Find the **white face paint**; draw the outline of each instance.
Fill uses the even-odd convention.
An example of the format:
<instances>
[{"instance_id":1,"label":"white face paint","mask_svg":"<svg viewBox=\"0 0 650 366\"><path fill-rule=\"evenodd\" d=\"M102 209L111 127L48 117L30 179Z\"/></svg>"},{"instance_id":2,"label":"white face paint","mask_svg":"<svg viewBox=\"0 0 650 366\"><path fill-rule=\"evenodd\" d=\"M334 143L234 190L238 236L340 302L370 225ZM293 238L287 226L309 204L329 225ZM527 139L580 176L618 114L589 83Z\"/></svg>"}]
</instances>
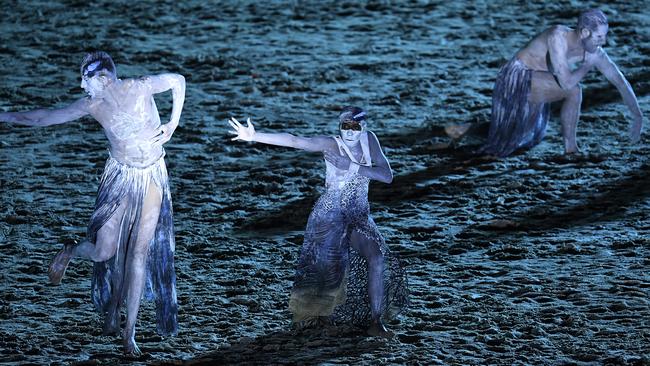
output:
<instances>
[{"instance_id":1,"label":"white face paint","mask_svg":"<svg viewBox=\"0 0 650 366\"><path fill-rule=\"evenodd\" d=\"M596 51L601 46L605 45L608 31L608 25L599 25L596 30L590 32L589 37L582 39L583 46L587 52L592 53Z\"/></svg>"},{"instance_id":2,"label":"white face paint","mask_svg":"<svg viewBox=\"0 0 650 366\"><path fill-rule=\"evenodd\" d=\"M359 131L351 129L340 129L340 135L343 141L347 146L351 147L357 145L359 142L361 135L365 129L365 123L361 123L361 130Z\"/></svg>"},{"instance_id":3,"label":"white face paint","mask_svg":"<svg viewBox=\"0 0 650 366\"><path fill-rule=\"evenodd\" d=\"M106 78L100 75L96 75L89 78L85 76L82 77L81 86L92 99L98 96L103 92L106 87Z\"/></svg>"}]
</instances>

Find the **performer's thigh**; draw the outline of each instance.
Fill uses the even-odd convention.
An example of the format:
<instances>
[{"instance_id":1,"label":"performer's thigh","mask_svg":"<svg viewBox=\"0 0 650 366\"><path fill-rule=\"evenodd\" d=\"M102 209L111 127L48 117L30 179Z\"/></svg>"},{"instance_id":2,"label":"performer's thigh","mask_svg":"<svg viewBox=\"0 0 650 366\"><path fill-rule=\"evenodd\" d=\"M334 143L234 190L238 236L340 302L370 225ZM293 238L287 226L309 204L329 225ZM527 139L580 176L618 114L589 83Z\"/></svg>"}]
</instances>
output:
<instances>
[{"instance_id":1,"label":"performer's thigh","mask_svg":"<svg viewBox=\"0 0 650 366\"><path fill-rule=\"evenodd\" d=\"M121 233L121 223L123 219L127 205L126 200L123 200L108 221L98 230L95 242L95 259L98 261L103 261L111 258L116 254L118 240Z\"/></svg>"},{"instance_id":2,"label":"performer's thigh","mask_svg":"<svg viewBox=\"0 0 650 366\"><path fill-rule=\"evenodd\" d=\"M356 230L353 230L351 236L350 240L350 244L353 248L359 252L362 257L363 257L369 262L373 260L381 259L382 255L379 243L373 240L368 238Z\"/></svg>"},{"instance_id":3,"label":"performer's thigh","mask_svg":"<svg viewBox=\"0 0 650 366\"><path fill-rule=\"evenodd\" d=\"M560 87L553 75L547 72L543 72L533 71L533 74L531 78L531 87L529 101L535 103L549 103L565 99L570 94L570 90L565 90Z\"/></svg>"},{"instance_id":4,"label":"performer's thigh","mask_svg":"<svg viewBox=\"0 0 650 366\"><path fill-rule=\"evenodd\" d=\"M149 244L153 237L156 229L160 212L162 199L162 192L156 184L150 182L143 204L140 221L140 225L138 229L138 237L136 247L135 249L141 254L147 254Z\"/></svg>"}]
</instances>

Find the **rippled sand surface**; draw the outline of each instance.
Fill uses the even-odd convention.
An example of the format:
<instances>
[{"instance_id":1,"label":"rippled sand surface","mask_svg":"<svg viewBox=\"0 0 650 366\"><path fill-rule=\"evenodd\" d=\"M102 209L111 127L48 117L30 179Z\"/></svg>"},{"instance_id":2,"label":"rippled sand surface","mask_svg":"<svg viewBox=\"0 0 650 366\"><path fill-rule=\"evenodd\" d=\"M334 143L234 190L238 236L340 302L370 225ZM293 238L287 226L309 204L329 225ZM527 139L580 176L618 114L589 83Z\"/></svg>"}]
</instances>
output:
<instances>
[{"instance_id":1,"label":"rippled sand surface","mask_svg":"<svg viewBox=\"0 0 650 366\"><path fill-rule=\"evenodd\" d=\"M507 5L484 1L454 3L414 1L327 2L305 1L213 4L194 0L181 2L65 1L2 2L0 25L0 109L12 110L64 104L82 96L77 69L85 51L100 48L112 53L122 77L173 71L187 76L187 97L180 127L166 147L175 209L180 334L164 340L156 335L152 304L141 307L136 340L146 355L135 361L150 364L498 364L645 365L650 363L650 252L648 135L637 146L627 143L628 113L615 89L594 72L585 81L583 112L577 136L584 155L564 158L559 128L559 108L555 108L544 142L528 153L501 160L475 159L470 153L482 140L489 117L491 88L499 66L536 33L555 23L573 24L582 4L523 2ZM120 339L101 336L101 319L93 310L89 295L91 263L74 260L60 287L47 284L47 265L62 243L82 240L92 209L106 153L106 141L98 123L86 119L41 129L0 124L0 362L11 364L123 364ZM288 131L300 135L335 134L338 110L349 103L364 106L371 116L370 127L379 137L396 174L393 184L371 183L373 215L393 251L399 252L408 268L413 305L391 328L398 334L392 341L365 337L362 330L344 327L298 332L291 329L287 301L306 218L323 185L324 164L320 155L230 141L225 119L251 116L260 131ZM646 117L650 115L650 21L644 1L603 4L611 25L608 52L632 84ZM468 137L451 145L443 129L449 124L475 123ZM156 96L164 121L169 116L171 93Z\"/></svg>"}]
</instances>

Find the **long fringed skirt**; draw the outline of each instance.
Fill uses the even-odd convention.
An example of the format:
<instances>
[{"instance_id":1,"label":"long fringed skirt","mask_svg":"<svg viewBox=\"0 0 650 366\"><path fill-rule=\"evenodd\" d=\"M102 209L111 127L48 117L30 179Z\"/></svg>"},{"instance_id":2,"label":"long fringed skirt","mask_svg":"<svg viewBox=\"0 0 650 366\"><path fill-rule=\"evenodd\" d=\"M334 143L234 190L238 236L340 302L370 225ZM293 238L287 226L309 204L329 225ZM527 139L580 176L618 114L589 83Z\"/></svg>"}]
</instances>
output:
<instances>
[{"instance_id":1,"label":"long fringed skirt","mask_svg":"<svg viewBox=\"0 0 650 366\"><path fill-rule=\"evenodd\" d=\"M549 116L549 103L533 103L529 101L531 86L532 70L528 69L525 64L516 58L514 58L501 68L496 80L492 98L492 107L491 122L487 141L485 145L480 148L479 153L501 157L505 157L520 149L529 149L540 143L544 136Z\"/></svg>"},{"instance_id":2,"label":"long fringed skirt","mask_svg":"<svg viewBox=\"0 0 650 366\"><path fill-rule=\"evenodd\" d=\"M150 244L146 265L146 283L145 298L155 301L157 317L157 330L160 335L175 335L177 331L177 316L178 310L175 286L174 253L175 247L172 212L172 204L167 172L163 156L151 165L143 168L128 166L110 157L107 161L100 185L94 211L87 232L88 241L95 243L98 230L110 219L122 202L127 205L119 230L118 247L115 256L104 262L95 262L92 283L92 297L96 309L107 317L120 316L108 310L118 308L124 303L127 292L126 273L127 256L130 248L136 243L143 204L150 183L155 184L162 193L161 210L154 236Z\"/></svg>"}]
</instances>

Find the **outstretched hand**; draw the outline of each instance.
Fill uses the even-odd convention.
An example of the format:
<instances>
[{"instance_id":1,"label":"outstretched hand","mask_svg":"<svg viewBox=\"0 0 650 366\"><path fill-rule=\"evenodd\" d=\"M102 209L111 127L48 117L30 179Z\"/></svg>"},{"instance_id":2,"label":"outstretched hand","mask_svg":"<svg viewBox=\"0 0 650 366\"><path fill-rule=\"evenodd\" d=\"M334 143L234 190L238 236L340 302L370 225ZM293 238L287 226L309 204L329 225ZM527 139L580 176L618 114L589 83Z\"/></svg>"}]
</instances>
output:
<instances>
[{"instance_id":1,"label":"outstretched hand","mask_svg":"<svg viewBox=\"0 0 650 366\"><path fill-rule=\"evenodd\" d=\"M235 137L230 140L234 141L239 140L248 141L252 141L255 134L255 130L253 125L250 120L250 118L247 118L247 126L245 127L237 120L233 116L228 122L233 129L229 133L236 135Z\"/></svg>"},{"instance_id":2,"label":"outstretched hand","mask_svg":"<svg viewBox=\"0 0 650 366\"><path fill-rule=\"evenodd\" d=\"M324 152L325 161L326 160L332 164L337 168L341 170L348 170L352 162L348 156L344 156L338 153L331 152L329 149Z\"/></svg>"}]
</instances>

